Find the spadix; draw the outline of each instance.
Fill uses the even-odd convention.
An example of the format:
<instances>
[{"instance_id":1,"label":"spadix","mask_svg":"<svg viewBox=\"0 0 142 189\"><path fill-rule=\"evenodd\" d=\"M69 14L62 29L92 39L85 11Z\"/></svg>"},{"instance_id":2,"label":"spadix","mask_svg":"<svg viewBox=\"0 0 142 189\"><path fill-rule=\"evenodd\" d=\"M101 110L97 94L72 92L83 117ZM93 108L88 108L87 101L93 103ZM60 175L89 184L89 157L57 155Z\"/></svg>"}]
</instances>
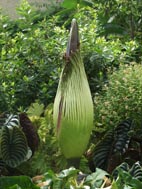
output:
<instances>
[{"instance_id":1,"label":"spadix","mask_svg":"<svg viewBox=\"0 0 142 189\"><path fill-rule=\"evenodd\" d=\"M80 54L79 47L78 27L75 19L73 19L71 27L69 40L65 57L65 64L63 69L61 75L54 104L54 109L53 113L54 123L57 128L57 136L61 150L65 157L68 159L81 157L87 147L92 129L93 125L93 104L91 95L81 56Z\"/></svg>"}]
</instances>

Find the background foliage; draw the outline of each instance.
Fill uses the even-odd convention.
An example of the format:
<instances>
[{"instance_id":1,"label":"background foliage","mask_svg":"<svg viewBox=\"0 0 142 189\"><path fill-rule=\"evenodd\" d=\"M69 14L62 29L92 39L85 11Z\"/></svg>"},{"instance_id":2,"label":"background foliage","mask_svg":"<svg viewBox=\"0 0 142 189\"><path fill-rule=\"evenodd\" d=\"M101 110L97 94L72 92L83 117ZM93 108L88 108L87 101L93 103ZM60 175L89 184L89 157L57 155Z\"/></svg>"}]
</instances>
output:
<instances>
[{"instance_id":1,"label":"background foliage","mask_svg":"<svg viewBox=\"0 0 142 189\"><path fill-rule=\"evenodd\" d=\"M114 73L109 76L108 81L109 79L109 84L104 86L101 93L103 95L99 95L95 97L95 113L96 111L95 118L95 125L102 128L104 124L107 129L111 128L115 125L116 125L122 120L129 118L133 119L138 127L141 128L142 118L141 116L142 112L142 100L141 96L142 90L141 92L142 86L142 76L141 78L142 69L141 65L135 63L130 65L120 66L119 70L115 71Z\"/></svg>"},{"instance_id":2,"label":"background foliage","mask_svg":"<svg viewBox=\"0 0 142 189\"><path fill-rule=\"evenodd\" d=\"M103 82L106 81L107 77L108 68L118 67L121 64L129 63L131 61L136 61L140 62L141 58L137 55L141 48L139 41L127 34L123 35L123 33L119 34L117 32L105 34L100 33L105 26L105 21L100 20L107 17L103 17L105 7L101 4L97 2L93 4L86 4L92 7L81 4L74 4L70 11L74 14L67 14L70 5L65 0L62 9L60 8L49 14L36 11L24 0L21 5L17 10L20 18L12 22L8 17L1 14L0 18L1 22L0 27L0 50L1 54L0 65L1 70L0 79L0 111L15 110L21 107L25 108L37 99L46 105L53 101L57 86L59 75L63 61L63 55L65 51L65 47L67 42L67 37L68 29L70 26L70 21L73 17L77 18L79 24L80 32L82 53L92 93L93 94L101 89ZM108 21L112 15L111 14L107 15ZM136 32L136 39L140 36ZM139 18L139 14L134 16ZM100 25L101 22L104 26Z\"/></svg>"},{"instance_id":3,"label":"background foliage","mask_svg":"<svg viewBox=\"0 0 142 189\"><path fill-rule=\"evenodd\" d=\"M142 60L142 50L141 39L142 33L141 26L142 18L141 9L142 5L141 1L137 0L126 1L126 0L93 1L89 0L71 0L73 1L64 0L62 6L47 12L41 12L36 10L25 1L17 9L19 16L17 20L12 20L7 16L0 13L0 114L0 119L4 112L9 112L26 111L40 137L40 145L37 151L31 159L16 168L22 174L26 174L30 176L46 172L41 180L42 184L47 180L46 187L52 187L81 188L93 188L106 186L104 182L104 175L109 173L96 169L96 162L108 162L110 157L116 160L119 156L123 161L126 157L130 160L131 168L125 164L117 169L118 180L116 177L116 172L110 176L111 180L108 185L112 184L112 189L122 188L137 188L141 187L141 166L134 163L137 160L141 160L141 132L141 127L142 101L141 97L142 81L142 70L141 66ZM71 21L74 16L78 20L81 43L81 51L85 66L86 71L94 102L95 115L94 116L94 129L88 149L80 161L80 170L85 173L82 178L78 183L78 176L79 170L70 169L63 171L57 175L52 171L59 172L66 167L66 161L59 149L52 120L52 107L62 66L64 64L63 57L64 55ZM38 188L30 182L29 178L21 177L22 182L12 188L22 188L24 182L34 188ZM129 119L136 124L134 129L124 121ZM132 155L138 156L133 160ZM113 152L118 148L117 154ZM6 186L11 189L11 184ZM117 167L117 161L113 168ZM10 177L7 182L11 183ZM100 165L105 170L105 166ZM94 179L99 177L99 181ZM138 175L132 173L140 173ZM14 179L12 182L14 186Z\"/></svg>"}]
</instances>

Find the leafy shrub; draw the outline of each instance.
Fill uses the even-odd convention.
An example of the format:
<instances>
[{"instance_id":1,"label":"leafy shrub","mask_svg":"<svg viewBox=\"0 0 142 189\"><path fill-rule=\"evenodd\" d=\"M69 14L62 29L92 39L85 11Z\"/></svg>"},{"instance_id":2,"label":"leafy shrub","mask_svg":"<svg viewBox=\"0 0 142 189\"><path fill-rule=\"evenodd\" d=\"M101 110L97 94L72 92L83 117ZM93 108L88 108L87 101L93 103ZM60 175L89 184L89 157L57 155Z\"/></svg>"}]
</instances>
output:
<instances>
[{"instance_id":1,"label":"leafy shrub","mask_svg":"<svg viewBox=\"0 0 142 189\"><path fill-rule=\"evenodd\" d=\"M116 168L115 172L116 178L114 175L110 175L106 172L100 169L95 169L97 170L93 173L89 174L85 174L81 172L77 169L71 167L68 169L63 170L57 174L51 170L49 170L43 175L35 176L31 181L30 177L26 176L1 177L0 180L0 187L9 189L13 188L18 189L23 189L27 188L34 189L53 188L55 189L60 188L71 189L69 188L76 189L102 189L100 188L108 189L112 189L110 188L116 189L120 188L124 189L129 188L133 188L138 189L142 187L141 179L142 177L142 171L141 167L137 161L131 168L128 167L130 166L125 163L122 164Z\"/></svg>"},{"instance_id":2,"label":"leafy shrub","mask_svg":"<svg viewBox=\"0 0 142 189\"><path fill-rule=\"evenodd\" d=\"M134 63L134 64L124 66L122 65L119 70L116 70L113 74L109 76L108 83L103 88L101 93L95 96L94 102L95 110L95 127L100 130L112 128L120 122L128 118L133 119L136 125L139 129L141 128L142 118L142 95L141 97L142 91L142 69L141 65L138 65Z\"/></svg>"},{"instance_id":3,"label":"leafy shrub","mask_svg":"<svg viewBox=\"0 0 142 189\"><path fill-rule=\"evenodd\" d=\"M93 94L101 89L104 83L107 79L108 68L109 69L111 69L118 68L120 64L127 64L131 61L137 61L137 51L139 46L138 42L129 38L126 38L126 40L122 40L120 36L115 37L115 36L110 38L109 40L104 36L100 35L100 30L102 29L99 23L99 14L98 10L90 7L86 7L82 8L77 8L76 12L74 13L74 17L78 20L80 31L81 45L82 53L84 60L85 67L92 93Z\"/></svg>"},{"instance_id":4,"label":"leafy shrub","mask_svg":"<svg viewBox=\"0 0 142 189\"><path fill-rule=\"evenodd\" d=\"M29 4L23 4L26 6L21 5L19 12L21 17L17 20L13 22L13 27L10 27L10 20L3 16L1 17L2 23L0 28L1 34L0 46L1 56L0 68L2 71L0 75L0 103L0 110L4 111L18 108L20 106L26 107L36 99L40 100L46 104L53 99L56 91L58 79L58 73L60 69L60 63L62 58L63 46L64 46L65 30L56 26L56 20L53 16L53 18L42 19L40 22L34 23L37 18L37 14L36 13Z\"/></svg>"},{"instance_id":5,"label":"leafy shrub","mask_svg":"<svg viewBox=\"0 0 142 189\"><path fill-rule=\"evenodd\" d=\"M6 16L1 15L0 18L1 23L0 24L0 50L1 54L0 67L1 71L0 76L0 111L15 110L20 107L26 108L37 99L46 105L53 101L56 91L61 65L63 63L62 59L67 40L67 36L68 28L65 20L61 22L62 18L61 11L57 14L50 16L46 14L44 15L34 10L29 4L24 1L18 9L19 19L12 21ZM92 93L93 93L101 89L103 83L107 76L107 70L111 67L118 67L119 63L128 63L128 60L135 61L135 54L138 44L134 41L125 41L123 42L119 39L106 40L104 37L98 37L98 30L99 28L97 14L96 10L90 7L78 7L73 15L78 21L80 30L81 44L82 53Z\"/></svg>"}]
</instances>

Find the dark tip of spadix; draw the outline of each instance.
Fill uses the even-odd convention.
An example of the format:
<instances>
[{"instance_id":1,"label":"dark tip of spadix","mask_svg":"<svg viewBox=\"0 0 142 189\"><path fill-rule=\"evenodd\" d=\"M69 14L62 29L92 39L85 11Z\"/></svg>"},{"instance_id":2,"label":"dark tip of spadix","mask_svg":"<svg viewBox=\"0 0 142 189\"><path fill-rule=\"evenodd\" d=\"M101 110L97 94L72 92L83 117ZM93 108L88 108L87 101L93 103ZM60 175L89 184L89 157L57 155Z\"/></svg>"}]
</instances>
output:
<instances>
[{"instance_id":1,"label":"dark tip of spadix","mask_svg":"<svg viewBox=\"0 0 142 189\"><path fill-rule=\"evenodd\" d=\"M73 19L71 25L69 38L67 46L66 54L66 58L69 58L73 52L76 52L79 48L79 36L78 25L76 19Z\"/></svg>"}]
</instances>

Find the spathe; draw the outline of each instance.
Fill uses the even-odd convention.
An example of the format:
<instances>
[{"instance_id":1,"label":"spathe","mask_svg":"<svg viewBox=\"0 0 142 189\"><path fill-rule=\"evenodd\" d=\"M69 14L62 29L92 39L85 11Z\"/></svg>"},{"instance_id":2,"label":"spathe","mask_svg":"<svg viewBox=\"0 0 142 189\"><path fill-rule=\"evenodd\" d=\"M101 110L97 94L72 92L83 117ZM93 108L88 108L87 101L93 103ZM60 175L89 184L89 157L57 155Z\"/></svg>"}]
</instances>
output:
<instances>
[{"instance_id":1,"label":"spathe","mask_svg":"<svg viewBox=\"0 0 142 189\"><path fill-rule=\"evenodd\" d=\"M57 136L61 150L65 157L68 159L81 157L87 147L92 129L93 125L93 104L90 90L85 71L81 56L79 49L79 44L78 27L77 23L75 19L73 19L70 32L70 35L67 48L65 61L65 65L62 71L57 91L56 98L55 96L53 115L54 123L57 128Z\"/></svg>"}]
</instances>

